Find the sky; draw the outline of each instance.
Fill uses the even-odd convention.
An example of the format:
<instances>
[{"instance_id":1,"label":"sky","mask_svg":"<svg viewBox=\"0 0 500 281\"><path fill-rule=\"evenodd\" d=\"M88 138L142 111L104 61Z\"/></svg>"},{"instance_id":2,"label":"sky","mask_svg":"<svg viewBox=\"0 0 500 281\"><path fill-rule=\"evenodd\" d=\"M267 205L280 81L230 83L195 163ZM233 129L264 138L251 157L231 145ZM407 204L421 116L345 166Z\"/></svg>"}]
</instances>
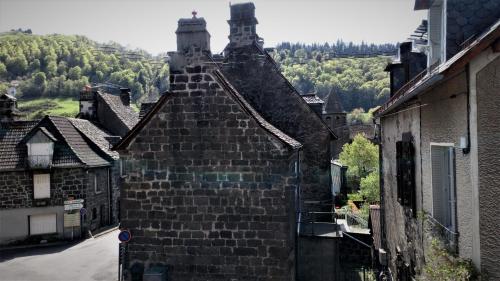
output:
<instances>
[{"instance_id":1,"label":"sky","mask_svg":"<svg viewBox=\"0 0 500 281\"><path fill-rule=\"evenodd\" d=\"M0 32L20 28L25 29L30 28L36 34L74 34L83 35L101 43L114 41L131 48L141 48L153 54L176 50L176 40L175 33L178 18L189 18L194 10L207 21L207 28L211 35L211 47L213 53L221 52L228 41L229 28L227 23L230 3L239 3L248 1L235 0L231 2L227 0L0 0ZM283 41L309 43L335 42L339 39L346 41L376 43L395 43L405 40L426 16L425 11L413 11L414 0L253 0L256 7L256 16L259 22L257 29L258 35L264 39L265 47L272 47Z\"/></svg>"}]
</instances>

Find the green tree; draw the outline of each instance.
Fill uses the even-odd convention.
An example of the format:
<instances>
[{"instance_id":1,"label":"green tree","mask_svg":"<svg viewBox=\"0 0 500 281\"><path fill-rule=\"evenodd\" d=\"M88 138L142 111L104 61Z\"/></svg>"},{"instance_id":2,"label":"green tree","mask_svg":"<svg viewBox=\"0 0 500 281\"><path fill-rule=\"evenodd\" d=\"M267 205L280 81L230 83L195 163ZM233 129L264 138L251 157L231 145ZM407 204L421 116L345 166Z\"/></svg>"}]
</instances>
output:
<instances>
[{"instance_id":1,"label":"green tree","mask_svg":"<svg viewBox=\"0 0 500 281\"><path fill-rule=\"evenodd\" d=\"M28 69L28 63L26 59L23 54L19 54L13 57L8 57L6 63L7 68L9 72L14 76L12 77L20 76L24 75Z\"/></svg>"},{"instance_id":2,"label":"green tree","mask_svg":"<svg viewBox=\"0 0 500 281\"><path fill-rule=\"evenodd\" d=\"M75 66L77 67L70 68L68 74L68 78L72 80L79 80L81 77L82 71L80 67L79 66Z\"/></svg>"},{"instance_id":3,"label":"green tree","mask_svg":"<svg viewBox=\"0 0 500 281\"><path fill-rule=\"evenodd\" d=\"M8 73L7 70L6 66L1 61L0 63L0 78L5 77L6 77Z\"/></svg>"},{"instance_id":4,"label":"green tree","mask_svg":"<svg viewBox=\"0 0 500 281\"><path fill-rule=\"evenodd\" d=\"M35 85L39 87L44 87L46 84L46 77L45 73L41 72L38 72L33 76L34 82Z\"/></svg>"},{"instance_id":5,"label":"green tree","mask_svg":"<svg viewBox=\"0 0 500 281\"><path fill-rule=\"evenodd\" d=\"M380 202L380 192L379 179L380 181L379 172L377 171L373 171L365 177L361 179L360 186L360 194L363 196L367 203L372 204Z\"/></svg>"},{"instance_id":6,"label":"green tree","mask_svg":"<svg viewBox=\"0 0 500 281\"><path fill-rule=\"evenodd\" d=\"M354 138L351 144L345 144L339 156L341 163L348 166L347 176L349 177L354 185L358 186L360 180L372 172L377 171L379 158L378 153L378 146L372 143L359 133Z\"/></svg>"}]
</instances>

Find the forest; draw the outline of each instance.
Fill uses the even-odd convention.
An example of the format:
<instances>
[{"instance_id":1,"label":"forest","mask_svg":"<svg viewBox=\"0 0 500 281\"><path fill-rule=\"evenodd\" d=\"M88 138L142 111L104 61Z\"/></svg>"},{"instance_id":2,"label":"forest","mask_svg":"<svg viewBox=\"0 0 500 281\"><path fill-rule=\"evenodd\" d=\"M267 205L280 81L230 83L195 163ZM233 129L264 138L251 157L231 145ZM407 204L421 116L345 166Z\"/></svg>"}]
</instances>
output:
<instances>
[{"instance_id":1,"label":"forest","mask_svg":"<svg viewBox=\"0 0 500 281\"><path fill-rule=\"evenodd\" d=\"M93 41L83 36L73 35L39 35L31 34L31 30L17 30L0 34L0 92L6 91L10 86L12 81L18 81L17 96L21 101L32 101L38 99L77 99L79 92L85 84L102 83L131 88L133 102L137 104L143 101L156 99L158 95L168 89L168 65L164 56L154 56L141 49L130 50L116 43L111 42L104 44ZM339 41L332 44L294 44L286 42L269 51L281 68L284 74L301 93L315 93L323 99L333 90L339 94L344 110L351 113L351 118L361 120L369 118L369 110L383 103L389 95L389 78L384 69L391 55L396 52L396 45L392 44L377 45L364 43L356 44ZM36 103L31 103L29 108L36 107Z\"/></svg>"},{"instance_id":2,"label":"forest","mask_svg":"<svg viewBox=\"0 0 500 281\"><path fill-rule=\"evenodd\" d=\"M142 50L128 50L117 43L99 44L83 36L56 35L33 35L29 31L14 31L6 33L0 35L0 91L5 91L9 86L12 80L18 81L18 97L24 99L47 98L76 98L84 85L91 83L107 83L127 87L131 89L133 101L137 102L155 96L167 89L168 75L168 66L146 52Z\"/></svg>"}]
</instances>

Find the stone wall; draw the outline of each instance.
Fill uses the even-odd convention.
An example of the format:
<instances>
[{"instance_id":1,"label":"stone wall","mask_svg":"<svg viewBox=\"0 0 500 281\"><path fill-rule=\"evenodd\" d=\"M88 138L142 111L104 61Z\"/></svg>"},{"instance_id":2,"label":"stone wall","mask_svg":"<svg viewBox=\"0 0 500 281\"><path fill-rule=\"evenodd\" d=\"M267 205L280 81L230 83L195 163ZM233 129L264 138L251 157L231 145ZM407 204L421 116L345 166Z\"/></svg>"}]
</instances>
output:
<instances>
[{"instance_id":1,"label":"stone wall","mask_svg":"<svg viewBox=\"0 0 500 281\"><path fill-rule=\"evenodd\" d=\"M415 157L415 174L417 202L417 210L421 210L422 206L421 193L421 168L419 159L420 151L420 119L418 103L414 103L404 107L399 108L400 113L382 117L380 121L381 127L381 145L382 171L381 202L381 209L383 209L383 247L387 250L389 265L393 273L397 272L395 263L398 250L402 252L406 263L416 265L418 269L424 264L422 239L423 227L418 221L414 219L411 210L401 205L397 199L397 189L396 142L402 140L402 134L410 131L414 139Z\"/></svg>"},{"instance_id":2,"label":"stone wall","mask_svg":"<svg viewBox=\"0 0 500 281\"><path fill-rule=\"evenodd\" d=\"M233 97L221 88L206 66L187 66L184 71L173 71L171 89L176 92L168 94L157 113L148 121L129 145L127 151L120 151L126 175L122 191L121 211L122 227L131 229L133 238L129 243L125 266L126 275L129 280L140 280L142 270L156 264L167 265L169 280L294 280L295 191L296 177L294 170L297 153L291 150L274 136L265 131Z\"/></svg>"},{"instance_id":3,"label":"stone wall","mask_svg":"<svg viewBox=\"0 0 500 281\"><path fill-rule=\"evenodd\" d=\"M330 188L330 146L332 137L328 128L321 119L307 104L286 79L281 74L274 61L254 45L250 45L245 47L235 48L227 52L226 57L222 66L224 74L233 85L256 110L267 120L279 129L303 144L302 183L302 192L301 196L302 200L327 201L332 199Z\"/></svg>"},{"instance_id":4,"label":"stone wall","mask_svg":"<svg viewBox=\"0 0 500 281\"><path fill-rule=\"evenodd\" d=\"M111 184L108 172L111 171L107 168L95 168L93 169L89 169L87 173L88 179L88 184L86 188L85 201L85 208L87 209L87 213L85 217L85 225L89 230L94 231L103 226L110 224L111 220L110 213L110 201L112 203L109 185ZM97 181L94 183L94 175L97 175ZM98 188L96 192L95 183L97 183Z\"/></svg>"}]
</instances>

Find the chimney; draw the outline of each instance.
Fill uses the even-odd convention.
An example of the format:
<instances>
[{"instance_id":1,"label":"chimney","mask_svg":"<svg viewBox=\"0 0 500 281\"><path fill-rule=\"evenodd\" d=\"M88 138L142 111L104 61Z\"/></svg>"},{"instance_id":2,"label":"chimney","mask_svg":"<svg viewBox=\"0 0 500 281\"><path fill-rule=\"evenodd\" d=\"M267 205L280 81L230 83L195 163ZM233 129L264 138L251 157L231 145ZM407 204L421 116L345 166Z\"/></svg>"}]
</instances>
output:
<instances>
[{"instance_id":1,"label":"chimney","mask_svg":"<svg viewBox=\"0 0 500 281\"><path fill-rule=\"evenodd\" d=\"M205 57L204 53L210 53L210 35L206 28L206 21L202 18L197 18L197 11L192 12L193 18L187 18L179 19L178 23L178 27L176 31L177 39L177 52L169 52L170 59L169 64L171 72L174 71L183 71L186 65L196 63Z\"/></svg>"},{"instance_id":2,"label":"chimney","mask_svg":"<svg viewBox=\"0 0 500 281\"><path fill-rule=\"evenodd\" d=\"M0 122L6 122L17 121L21 115L17 108L17 99L14 97L10 95L6 94L1 94L0 97Z\"/></svg>"},{"instance_id":3,"label":"chimney","mask_svg":"<svg viewBox=\"0 0 500 281\"><path fill-rule=\"evenodd\" d=\"M89 120L93 120L96 118L96 114L97 100L96 102L97 87L93 87L89 85L85 85L87 86L84 86L80 93L79 108L79 113L78 118L80 118Z\"/></svg>"},{"instance_id":4,"label":"chimney","mask_svg":"<svg viewBox=\"0 0 500 281\"><path fill-rule=\"evenodd\" d=\"M256 25L258 22L255 16L255 5L250 2L246 3L236 4L230 6L230 14L231 18L227 21L230 27L230 33L229 37L230 42L228 46L230 48L240 47L253 44L253 42L258 42L262 47L263 43L262 40L256 33Z\"/></svg>"},{"instance_id":5,"label":"chimney","mask_svg":"<svg viewBox=\"0 0 500 281\"><path fill-rule=\"evenodd\" d=\"M131 97L130 89L128 88L120 88L120 98L122 102L125 106L130 106L130 101Z\"/></svg>"}]
</instances>

